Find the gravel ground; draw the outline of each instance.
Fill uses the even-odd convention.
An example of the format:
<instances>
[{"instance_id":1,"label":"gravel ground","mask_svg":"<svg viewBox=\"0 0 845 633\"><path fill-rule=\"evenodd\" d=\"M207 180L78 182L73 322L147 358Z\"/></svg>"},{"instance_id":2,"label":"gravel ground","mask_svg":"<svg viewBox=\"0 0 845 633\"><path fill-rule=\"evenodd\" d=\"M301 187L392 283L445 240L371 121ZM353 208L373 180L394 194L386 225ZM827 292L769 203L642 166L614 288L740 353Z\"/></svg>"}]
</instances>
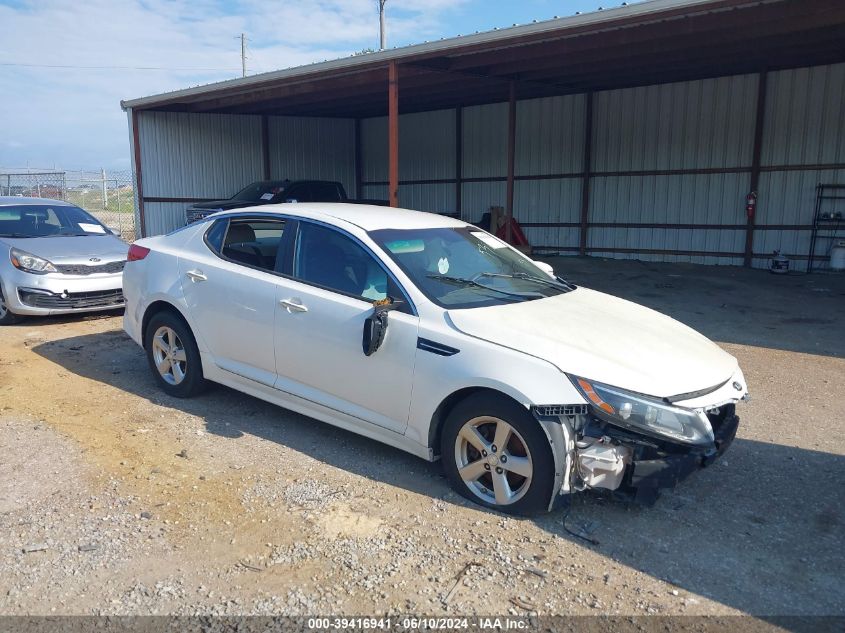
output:
<instances>
[{"instance_id":1,"label":"gravel ground","mask_svg":"<svg viewBox=\"0 0 845 633\"><path fill-rule=\"evenodd\" d=\"M702 330L739 358L752 389L753 402L742 407L739 437L720 463L698 473L651 508L634 507L599 495L580 495L567 521L570 528L587 532L600 543L593 546L566 533L561 512L533 519L512 519L478 508L451 493L438 466L219 386L189 402L169 398L155 388L141 351L122 332L119 316L37 319L0 331L0 614L492 614L668 614L845 615L842 491L845 487L845 341L841 335L845 282L841 277L774 277L760 271L570 259L551 261L572 280L656 307Z\"/></svg>"}]
</instances>

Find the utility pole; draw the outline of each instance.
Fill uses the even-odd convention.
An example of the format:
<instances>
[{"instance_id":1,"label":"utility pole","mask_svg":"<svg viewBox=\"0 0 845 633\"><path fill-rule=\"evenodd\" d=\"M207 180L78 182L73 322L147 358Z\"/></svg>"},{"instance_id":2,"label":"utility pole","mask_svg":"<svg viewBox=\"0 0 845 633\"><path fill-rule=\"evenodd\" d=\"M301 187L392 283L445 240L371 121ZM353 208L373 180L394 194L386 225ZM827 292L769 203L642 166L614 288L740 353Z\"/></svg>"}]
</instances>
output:
<instances>
[{"instance_id":1,"label":"utility pole","mask_svg":"<svg viewBox=\"0 0 845 633\"><path fill-rule=\"evenodd\" d=\"M107 209L108 201L107 183L106 178L106 173L104 169L105 168L101 168L101 183L102 203L102 207L105 211Z\"/></svg>"},{"instance_id":2,"label":"utility pole","mask_svg":"<svg viewBox=\"0 0 845 633\"><path fill-rule=\"evenodd\" d=\"M240 37L241 45L241 51L242 73L242 77L246 77L246 38L244 33L241 33Z\"/></svg>"},{"instance_id":3,"label":"utility pole","mask_svg":"<svg viewBox=\"0 0 845 633\"><path fill-rule=\"evenodd\" d=\"M380 38L380 50L384 50L386 47L386 29L385 6L387 0L377 0L379 5L379 16Z\"/></svg>"}]
</instances>

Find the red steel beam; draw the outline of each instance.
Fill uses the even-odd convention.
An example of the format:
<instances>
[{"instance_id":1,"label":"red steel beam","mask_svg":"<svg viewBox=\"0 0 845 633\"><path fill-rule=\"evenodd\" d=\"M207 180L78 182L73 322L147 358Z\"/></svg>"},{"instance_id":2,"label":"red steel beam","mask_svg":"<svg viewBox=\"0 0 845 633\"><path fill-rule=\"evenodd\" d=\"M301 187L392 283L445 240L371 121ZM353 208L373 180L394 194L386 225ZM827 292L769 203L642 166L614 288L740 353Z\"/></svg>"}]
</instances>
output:
<instances>
[{"instance_id":1,"label":"red steel beam","mask_svg":"<svg viewBox=\"0 0 845 633\"><path fill-rule=\"evenodd\" d=\"M388 133L389 155L389 202L391 207L399 207L399 201L398 191L399 185L399 87L398 66L396 61L391 61L388 70L389 79L388 94Z\"/></svg>"}]
</instances>

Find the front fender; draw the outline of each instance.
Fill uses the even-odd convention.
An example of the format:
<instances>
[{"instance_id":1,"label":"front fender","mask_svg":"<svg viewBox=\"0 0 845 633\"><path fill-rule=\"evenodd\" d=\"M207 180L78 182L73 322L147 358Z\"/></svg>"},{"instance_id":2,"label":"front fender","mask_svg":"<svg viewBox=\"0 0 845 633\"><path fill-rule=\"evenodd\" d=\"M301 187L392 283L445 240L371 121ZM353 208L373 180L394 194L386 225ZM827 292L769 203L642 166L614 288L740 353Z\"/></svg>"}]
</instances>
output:
<instances>
[{"instance_id":1,"label":"front fender","mask_svg":"<svg viewBox=\"0 0 845 633\"><path fill-rule=\"evenodd\" d=\"M528 409L535 405L585 404L584 399L562 372L547 361L459 333L441 330L420 335L458 350L455 354L446 357L419 348L416 355L414 390L412 398L406 436L437 453L436 439L439 435L436 426L442 424L445 413L444 403L454 404L461 395L481 388L504 394ZM569 468L568 446L572 439L572 430L556 428L538 419L552 446L555 457L557 488L568 487L567 473Z\"/></svg>"}]
</instances>

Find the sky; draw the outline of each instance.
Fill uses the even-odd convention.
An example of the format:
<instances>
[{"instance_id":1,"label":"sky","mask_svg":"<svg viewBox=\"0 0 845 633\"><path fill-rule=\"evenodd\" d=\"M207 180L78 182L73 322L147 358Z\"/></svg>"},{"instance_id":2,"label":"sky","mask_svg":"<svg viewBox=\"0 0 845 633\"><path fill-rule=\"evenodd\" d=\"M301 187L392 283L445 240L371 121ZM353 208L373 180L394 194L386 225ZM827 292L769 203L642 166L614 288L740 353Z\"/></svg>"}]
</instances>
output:
<instances>
[{"instance_id":1,"label":"sky","mask_svg":"<svg viewBox=\"0 0 845 633\"><path fill-rule=\"evenodd\" d=\"M236 77L241 75L239 33L247 34L247 74L255 74L348 55L378 45L377 0L83 0L0 0L0 168L34 167L38 168L130 170L127 120L119 101ZM601 0L387 0L388 47L405 45L589 11L602 6ZM602 5L607 8L621 4L621 0Z\"/></svg>"}]
</instances>

